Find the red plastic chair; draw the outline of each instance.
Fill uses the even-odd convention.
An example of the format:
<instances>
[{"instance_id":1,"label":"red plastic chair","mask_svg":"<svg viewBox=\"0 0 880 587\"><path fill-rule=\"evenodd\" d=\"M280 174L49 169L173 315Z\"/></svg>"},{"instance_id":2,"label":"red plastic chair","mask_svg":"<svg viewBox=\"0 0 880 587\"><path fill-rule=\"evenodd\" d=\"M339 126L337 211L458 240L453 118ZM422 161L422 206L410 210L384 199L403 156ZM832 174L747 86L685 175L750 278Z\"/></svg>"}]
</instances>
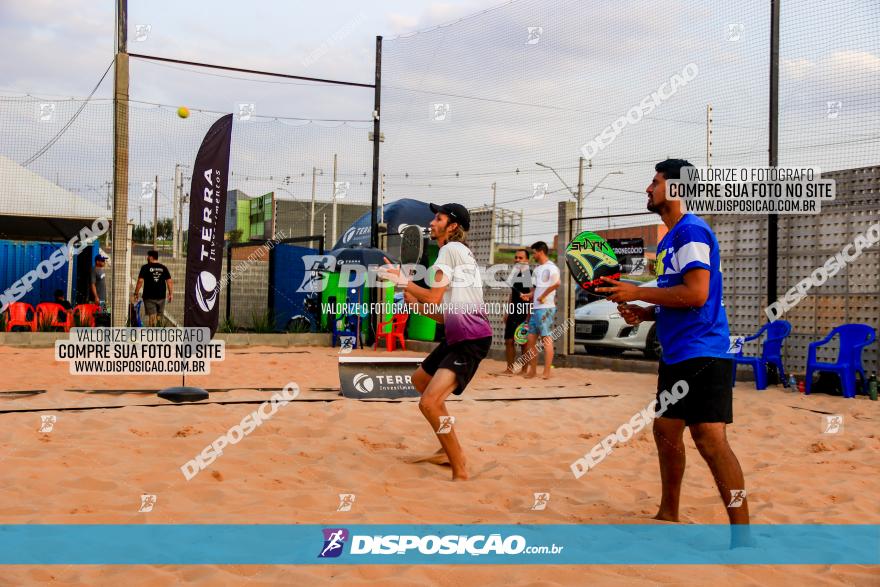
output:
<instances>
[{"instance_id":1,"label":"red plastic chair","mask_svg":"<svg viewBox=\"0 0 880 587\"><path fill-rule=\"evenodd\" d=\"M388 321L382 321L378 322L376 340L374 344L374 349L377 348L380 338L385 338L386 349L389 353L394 350L394 341L398 340L402 349L406 350L405 345L404 332L406 323L409 315L405 313L399 314L393 316L392 320ZM391 325L391 332L384 332L385 327Z\"/></svg>"},{"instance_id":2,"label":"red plastic chair","mask_svg":"<svg viewBox=\"0 0 880 587\"><path fill-rule=\"evenodd\" d=\"M36 330L36 315L34 309L30 304L22 302L14 302L8 306L8 316L6 328L6 332L11 332L18 328L22 328L32 332Z\"/></svg>"},{"instance_id":3,"label":"red plastic chair","mask_svg":"<svg viewBox=\"0 0 880 587\"><path fill-rule=\"evenodd\" d=\"M36 310L36 323L38 326L44 323L44 321L48 321L52 329L59 329L65 332L69 332L69 323L70 321L68 311L60 304L52 302L45 302L37 305Z\"/></svg>"},{"instance_id":4,"label":"red plastic chair","mask_svg":"<svg viewBox=\"0 0 880 587\"><path fill-rule=\"evenodd\" d=\"M79 304L69 314L69 322L68 329L75 326L74 316L79 314L81 323L88 321L88 326L95 327L95 323L94 314L100 311L101 307L96 304Z\"/></svg>"}]
</instances>

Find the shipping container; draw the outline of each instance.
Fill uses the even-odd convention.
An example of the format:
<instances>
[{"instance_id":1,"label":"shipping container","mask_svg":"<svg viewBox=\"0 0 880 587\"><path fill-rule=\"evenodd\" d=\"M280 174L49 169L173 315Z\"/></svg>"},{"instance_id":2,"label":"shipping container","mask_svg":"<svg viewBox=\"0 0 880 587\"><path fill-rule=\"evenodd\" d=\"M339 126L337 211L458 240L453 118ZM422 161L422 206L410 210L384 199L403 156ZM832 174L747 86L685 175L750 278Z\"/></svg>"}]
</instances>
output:
<instances>
[{"instance_id":1,"label":"shipping container","mask_svg":"<svg viewBox=\"0 0 880 587\"><path fill-rule=\"evenodd\" d=\"M36 269L41 262L48 259L55 251L62 247L64 243L0 240L0 292L4 292L31 271ZM66 296L69 272L68 261L63 266L51 273L47 278L34 280L28 293L15 301L25 302L35 306L39 303L53 301L56 288L64 291ZM75 304L88 297L88 282L89 268L99 249L97 241L73 258L73 270L70 274L72 278L71 291L71 302Z\"/></svg>"}]
</instances>

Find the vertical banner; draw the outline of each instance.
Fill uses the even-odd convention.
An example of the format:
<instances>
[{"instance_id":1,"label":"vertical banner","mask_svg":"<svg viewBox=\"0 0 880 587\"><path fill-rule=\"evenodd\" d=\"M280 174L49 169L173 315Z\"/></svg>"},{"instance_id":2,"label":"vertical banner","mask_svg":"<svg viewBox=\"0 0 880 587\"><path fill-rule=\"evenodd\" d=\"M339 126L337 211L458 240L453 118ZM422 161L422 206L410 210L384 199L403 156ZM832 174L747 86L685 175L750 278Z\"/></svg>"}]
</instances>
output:
<instances>
[{"instance_id":1,"label":"vertical banner","mask_svg":"<svg viewBox=\"0 0 880 587\"><path fill-rule=\"evenodd\" d=\"M194 164L190 196L185 294L184 327L209 327L212 337L218 327L219 311L219 286L223 259L227 188L233 114L227 114L214 123L205 136L199 150Z\"/></svg>"}]
</instances>

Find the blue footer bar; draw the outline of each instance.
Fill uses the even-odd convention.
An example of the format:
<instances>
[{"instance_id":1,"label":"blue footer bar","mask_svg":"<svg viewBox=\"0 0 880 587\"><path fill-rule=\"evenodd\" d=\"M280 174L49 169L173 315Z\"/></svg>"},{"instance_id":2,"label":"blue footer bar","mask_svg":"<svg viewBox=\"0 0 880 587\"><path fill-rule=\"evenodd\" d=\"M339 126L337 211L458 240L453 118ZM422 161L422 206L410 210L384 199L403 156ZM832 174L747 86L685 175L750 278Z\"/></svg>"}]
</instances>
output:
<instances>
[{"instance_id":1,"label":"blue footer bar","mask_svg":"<svg viewBox=\"0 0 880 587\"><path fill-rule=\"evenodd\" d=\"M0 525L0 564L407 564L625 564L629 565L694 564L852 564L875 565L880 563L880 525L753 525L749 527L719 525L339 525Z\"/></svg>"}]
</instances>

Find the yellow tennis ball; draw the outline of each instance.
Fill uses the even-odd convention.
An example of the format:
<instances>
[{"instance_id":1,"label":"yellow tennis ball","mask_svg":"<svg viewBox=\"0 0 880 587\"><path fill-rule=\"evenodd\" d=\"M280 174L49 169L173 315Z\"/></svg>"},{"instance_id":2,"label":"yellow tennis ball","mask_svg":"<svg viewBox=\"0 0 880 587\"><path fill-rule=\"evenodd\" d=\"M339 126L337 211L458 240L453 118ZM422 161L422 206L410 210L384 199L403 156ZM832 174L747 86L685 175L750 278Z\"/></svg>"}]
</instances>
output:
<instances>
[{"instance_id":1,"label":"yellow tennis ball","mask_svg":"<svg viewBox=\"0 0 880 587\"><path fill-rule=\"evenodd\" d=\"M177 113L180 118L188 118L190 114L190 112L188 108L184 106L182 106L178 108Z\"/></svg>"}]
</instances>

